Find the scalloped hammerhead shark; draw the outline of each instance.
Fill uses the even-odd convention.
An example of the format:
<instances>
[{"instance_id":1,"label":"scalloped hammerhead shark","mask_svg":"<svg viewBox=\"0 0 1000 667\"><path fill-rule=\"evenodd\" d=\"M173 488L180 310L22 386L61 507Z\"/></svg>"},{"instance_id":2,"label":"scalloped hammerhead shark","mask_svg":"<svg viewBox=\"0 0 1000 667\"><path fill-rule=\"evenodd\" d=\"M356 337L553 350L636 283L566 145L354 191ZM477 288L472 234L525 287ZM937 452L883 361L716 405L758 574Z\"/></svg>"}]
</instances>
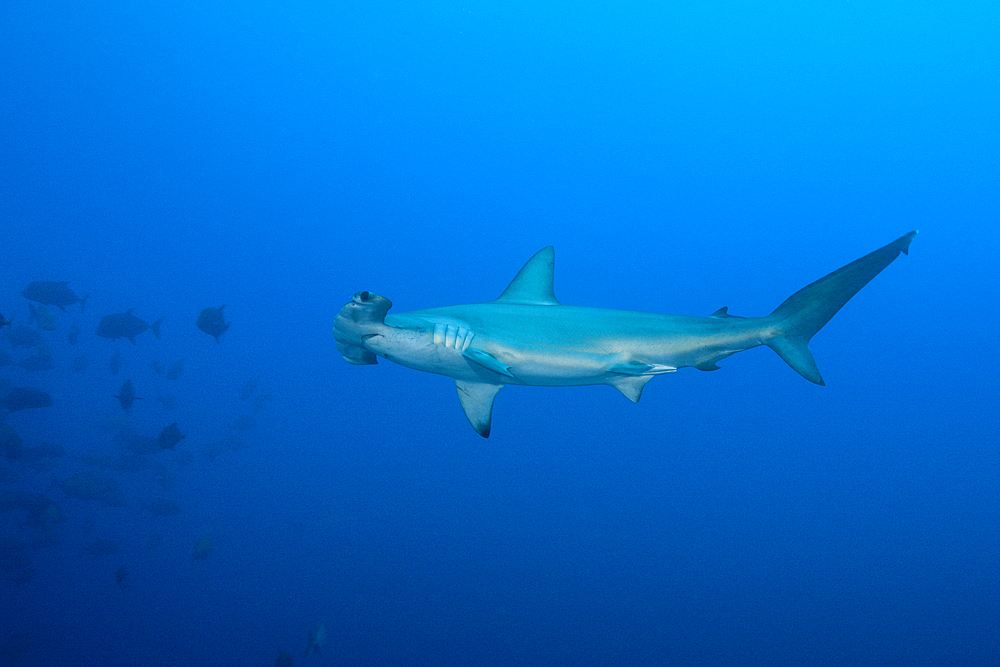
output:
<instances>
[{"instance_id":1,"label":"scalloped hammerhead shark","mask_svg":"<svg viewBox=\"0 0 1000 667\"><path fill-rule=\"evenodd\" d=\"M504 385L555 386L611 385L635 403L649 379L689 366L705 371L718 370L717 362L740 351L766 344L806 380L825 385L808 345L810 339L867 283L909 248L916 230L804 287L764 317L740 317L729 314L725 306L707 317L686 316L561 305L553 291L554 247L542 248L524 265L498 299L491 302L441 307L388 315L392 301L369 291L360 291L339 311L333 331L338 350L346 361L356 365L377 364L377 355L412 369L455 378L459 399L471 426L483 437L489 437L494 396Z\"/></svg>"}]
</instances>

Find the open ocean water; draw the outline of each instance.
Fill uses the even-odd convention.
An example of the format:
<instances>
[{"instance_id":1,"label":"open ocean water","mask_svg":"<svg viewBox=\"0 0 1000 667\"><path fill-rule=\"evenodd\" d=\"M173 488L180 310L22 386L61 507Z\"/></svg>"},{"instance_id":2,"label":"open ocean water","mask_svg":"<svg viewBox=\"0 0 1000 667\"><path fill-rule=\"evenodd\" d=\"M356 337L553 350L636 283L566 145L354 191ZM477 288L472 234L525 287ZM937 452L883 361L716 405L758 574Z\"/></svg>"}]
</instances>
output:
<instances>
[{"instance_id":1,"label":"open ocean water","mask_svg":"<svg viewBox=\"0 0 1000 667\"><path fill-rule=\"evenodd\" d=\"M1000 472L997 335L1000 186L1000 3L983 1L625 2L82 2L13 2L0 10L0 284L0 439L0 665L106 667L367 665L988 666L1000 662ZM849 303L811 342L826 387L804 381L766 346L732 356L713 374L687 368L650 382L637 405L607 386L567 388L509 387L497 395L489 441L470 429L450 379L394 365L351 366L340 357L331 332L339 308L361 289L388 296L396 312L495 299L538 248L555 245L555 293L563 304L705 316L726 305L737 316L765 316L796 289L914 229L921 230L910 248ZM195 324L203 310L222 307L219 341ZM134 341L107 338L108 326L133 326ZM123 409L125 381L140 400Z\"/></svg>"}]
</instances>

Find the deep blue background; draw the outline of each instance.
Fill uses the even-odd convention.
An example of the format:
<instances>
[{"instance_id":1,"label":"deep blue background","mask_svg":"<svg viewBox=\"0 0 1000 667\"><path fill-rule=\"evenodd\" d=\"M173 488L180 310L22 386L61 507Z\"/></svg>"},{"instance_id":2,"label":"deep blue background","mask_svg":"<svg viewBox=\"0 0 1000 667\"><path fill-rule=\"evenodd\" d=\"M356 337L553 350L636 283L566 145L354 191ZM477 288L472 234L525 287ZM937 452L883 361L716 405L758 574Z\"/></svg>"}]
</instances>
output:
<instances>
[{"instance_id":1,"label":"deep blue background","mask_svg":"<svg viewBox=\"0 0 1000 667\"><path fill-rule=\"evenodd\" d=\"M994 2L511 2L211 2L7 3L0 18L0 313L24 325L29 311L20 291L32 280L64 280L89 299L85 313L71 306L48 337L58 368L36 373L0 367L0 378L48 390L56 405L4 417L28 443L56 442L71 452L50 473L8 463L21 477L0 490L42 492L62 505L61 544L30 553L36 577L18 586L7 571L0 582L0 647L20 636L29 646L0 656L11 664L100 666L271 665L282 647L300 664L510 665L988 665L1000 655L1000 458L997 445L997 213L1000 208L1000 5ZM556 245L556 294L563 303L705 316L725 304L738 315L763 315L804 284L918 227L913 247L836 316L811 344L828 387L809 385L765 347L732 357L717 374L687 370L651 382L636 406L608 387L553 389L510 387L498 394L488 442L468 427L451 381L392 365L355 367L342 362L330 333L338 308L361 288L389 296L396 311L494 299L532 252ZM177 451L155 455L178 481L165 492L152 473L98 473L123 487L124 509L66 498L51 484L85 468L78 455L117 448L95 421L121 412L112 396L126 377L144 398L127 419L148 435L175 420L187 435ZM237 394L251 375L270 396L245 449L208 460L203 454L248 407ZM161 337L110 343L92 334L100 316L134 307L144 320L165 316ZM222 305L233 326L218 345L193 326L201 307ZM0 543L34 539L17 512L0 513ZM321 621L330 635L322 655L302 660L309 629ZM140 505L162 496L181 504L181 515L153 519ZM116 539L122 552L97 558L82 551L96 537ZM172 383L150 369L184 357L184 372ZM192 563L191 551L200 537L211 536L216 553ZM133 586L119 590L113 572L125 563ZM106 370L115 348L124 355L121 375ZM64 338L74 321L84 331L75 349ZM81 352L91 361L86 375L69 372ZM176 397L172 413L152 399L160 392Z\"/></svg>"}]
</instances>

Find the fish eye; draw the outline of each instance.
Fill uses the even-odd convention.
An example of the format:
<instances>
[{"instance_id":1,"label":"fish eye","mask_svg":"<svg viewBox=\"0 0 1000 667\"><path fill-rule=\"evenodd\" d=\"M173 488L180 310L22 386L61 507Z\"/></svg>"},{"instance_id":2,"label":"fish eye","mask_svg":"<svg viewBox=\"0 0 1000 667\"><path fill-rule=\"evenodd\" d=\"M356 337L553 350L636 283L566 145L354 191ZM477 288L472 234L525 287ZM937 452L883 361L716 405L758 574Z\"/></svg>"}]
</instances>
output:
<instances>
[{"instance_id":1,"label":"fish eye","mask_svg":"<svg viewBox=\"0 0 1000 667\"><path fill-rule=\"evenodd\" d=\"M363 291L359 293L360 300L364 302L369 300L371 295L369 291Z\"/></svg>"}]
</instances>

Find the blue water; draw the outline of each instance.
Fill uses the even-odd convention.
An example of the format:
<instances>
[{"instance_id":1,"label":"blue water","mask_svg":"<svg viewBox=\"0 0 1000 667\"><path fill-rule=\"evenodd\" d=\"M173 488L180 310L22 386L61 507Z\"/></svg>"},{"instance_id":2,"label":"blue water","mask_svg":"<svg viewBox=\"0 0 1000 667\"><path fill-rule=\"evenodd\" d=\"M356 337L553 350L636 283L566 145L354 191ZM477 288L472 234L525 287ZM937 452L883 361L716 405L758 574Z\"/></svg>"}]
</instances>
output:
<instances>
[{"instance_id":1,"label":"blue water","mask_svg":"<svg viewBox=\"0 0 1000 667\"><path fill-rule=\"evenodd\" d=\"M100 666L273 665L281 649L302 665L991 665L1000 653L1000 461L997 450L997 288L1000 11L995 3L884 2L462 3L365 2L12 3L0 13L0 314L27 327L29 281L65 281L87 304L51 309L58 327L42 333L56 368L1 367L0 382L45 390L55 404L0 417L30 447L58 444L67 454L41 462L1 461L0 497L46 498L58 507L41 526L17 508L0 513L0 664ZM398 311L494 299L535 250L556 247L555 293L562 303L704 316L725 305L736 315L765 315L796 289L913 229L922 230L910 249L845 307L811 342L827 387L808 384L766 347L732 356L714 374L688 369L652 381L636 406L609 387L504 389L497 397L489 441L468 427L451 380L392 365L350 366L337 353L330 330L341 306L363 288L390 297ZM132 473L94 466L95 456L118 457L114 427L151 437L174 421L186 436L175 448L128 460L150 466ZM147 323L163 316L161 335L112 342L93 333L101 316L130 309ZM118 488L124 507L68 496L62 489L78 472ZM231 327L217 343L194 326L200 310L222 305ZM126 378L142 399L126 414L113 396ZM311 629L322 623L328 635L320 653L303 658ZM158 498L176 502L179 514L155 517L144 507ZM184 369L174 381L152 369L180 360ZM4 327L0 349L21 362L31 351L10 347ZM115 541L116 554L90 555L97 539ZM251 377L258 387L246 401L239 394ZM206 537L213 552L192 557Z\"/></svg>"}]
</instances>

